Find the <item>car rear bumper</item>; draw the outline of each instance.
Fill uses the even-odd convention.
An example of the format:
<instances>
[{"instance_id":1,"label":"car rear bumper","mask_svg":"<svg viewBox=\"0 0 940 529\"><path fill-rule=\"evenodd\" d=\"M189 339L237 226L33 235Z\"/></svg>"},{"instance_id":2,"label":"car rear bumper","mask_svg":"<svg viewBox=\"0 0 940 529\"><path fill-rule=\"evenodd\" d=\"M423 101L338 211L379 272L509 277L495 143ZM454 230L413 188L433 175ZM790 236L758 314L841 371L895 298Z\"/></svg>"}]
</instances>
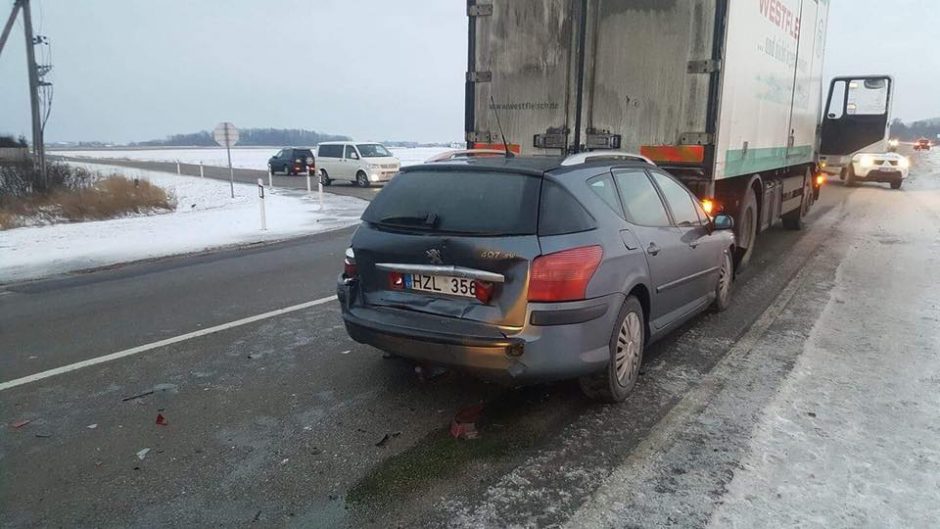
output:
<instances>
[{"instance_id":1,"label":"car rear bumper","mask_svg":"<svg viewBox=\"0 0 940 529\"><path fill-rule=\"evenodd\" d=\"M879 167L866 170L862 169L856 169L856 178L862 180L873 182L880 182L889 183L903 180L906 176L903 170L899 169L894 170L890 169L884 169Z\"/></svg>"},{"instance_id":2,"label":"car rear bumper","mask_svg":"<svg viewBox=\"0 0 940 529\"><path fill-rule=\"evenodd\" d=\"M551 304L531 304L524 326L511 332L501 331L494 326L424 313L384 307L365 307L357 303L354 285L341 285L337 291L342 307L344 323L348 333L355 341L416 361L443 365L471 372L484 378L511 384L567 379L595 372L604 368L609 360L609 339L624 297L618 294L582 302Z\"/></svg>"}]
</instances>

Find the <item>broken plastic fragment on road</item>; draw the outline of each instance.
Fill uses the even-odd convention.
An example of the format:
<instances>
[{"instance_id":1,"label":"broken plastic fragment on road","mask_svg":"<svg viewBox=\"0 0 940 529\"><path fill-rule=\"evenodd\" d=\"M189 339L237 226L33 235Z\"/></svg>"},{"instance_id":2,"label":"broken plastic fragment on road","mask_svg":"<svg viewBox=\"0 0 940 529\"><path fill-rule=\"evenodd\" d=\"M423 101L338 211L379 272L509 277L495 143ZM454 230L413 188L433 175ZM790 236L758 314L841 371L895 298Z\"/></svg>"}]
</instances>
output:
<instances>
[{"instance_id":1,"label":"broken plastic fragment on road","mask_svg":"<svg viewBox=\"0 0 940 529\"><path fill-rule=\"evenodd\" d=\"M168 422L164 415L158 413L155 423L162 426L167 426Z\"/></svg>"},{"instance_id":2,"label":"broken plastic fragment on road","mask_svg":"<svg viewBox=\"0 0 940 529\"><path fill-rule=\"evenodd\" d=\"M137 452L137 456L140 460L144 460L150 450L150 448L144 448Z\"/></svg>"},{"instance_id":3,"label":"broken plastic fragment on road","mask_svg":"<svg viewBox=\"0 0 940 529\"><path fill-rule=\"evenodd\" d=\"M478 423L482 417L483 409L483 404L478 404L459 409L451 423L450 434L457 439L475 439L479 437Z\"/></svg>"},{"instance_id":4,"label":"broken plastic fragment on road","mask_svg":"<svg viewBox=\"0 0 940 529\"><path fill-rule=\"evenodd\" d=\"M18 429L32 422L32 420L21 420L11 423L11 427Z\"/></svg>"}]
</instances>

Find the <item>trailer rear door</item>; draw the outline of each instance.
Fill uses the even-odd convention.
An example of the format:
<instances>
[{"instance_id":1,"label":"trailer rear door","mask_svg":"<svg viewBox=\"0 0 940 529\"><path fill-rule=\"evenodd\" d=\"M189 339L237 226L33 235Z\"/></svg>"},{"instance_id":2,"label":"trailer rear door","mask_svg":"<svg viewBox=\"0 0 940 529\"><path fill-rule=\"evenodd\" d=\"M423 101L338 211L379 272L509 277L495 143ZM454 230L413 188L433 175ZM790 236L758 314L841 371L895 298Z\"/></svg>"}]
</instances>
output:
<instances>
[{"instance_id":1,"label":"trailer rear door","mask_svg":"<svg viewBox=\"0 0 940 529\"><path fill-rule=\"evenodd\" d=\"M469 6L470 24L469 53L470 70L467 75L466 130L468 143L477 148L502 148L497 120L497 113L507 140L517 152L521 150L527 154L558 154L569 142L573 125L572 92L575 86L576 70L575 35L580 3L573 0L498 0L491 3ZM534 148L537 134L544 148Z\"/></svg>"}]
</instances>

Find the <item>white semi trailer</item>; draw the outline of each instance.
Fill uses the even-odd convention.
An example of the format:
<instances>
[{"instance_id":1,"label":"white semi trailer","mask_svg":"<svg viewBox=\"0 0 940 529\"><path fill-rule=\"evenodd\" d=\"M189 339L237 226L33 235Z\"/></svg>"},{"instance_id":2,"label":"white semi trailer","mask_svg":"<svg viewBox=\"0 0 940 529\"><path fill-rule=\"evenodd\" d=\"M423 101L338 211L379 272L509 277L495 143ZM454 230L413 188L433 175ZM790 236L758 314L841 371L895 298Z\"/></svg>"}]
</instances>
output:
<instances>
[{"instance_id":1,"label":"white semi trailer","mask_svg":"<svg viewBox=\"0 0 940 529\"><path fill-rule=\"evenodd\" d=\"M525 154L559 154L598 149L620 149L643 154L682 179L701 197L735 217L741 263L749 261L759 233L781 219L788 228L798 229L818 192L817 171L823 63L829 0L469 0L469 41L465 127L468 148L501 148L500 125L513 151Z\"/></svg>"}]
</instances>

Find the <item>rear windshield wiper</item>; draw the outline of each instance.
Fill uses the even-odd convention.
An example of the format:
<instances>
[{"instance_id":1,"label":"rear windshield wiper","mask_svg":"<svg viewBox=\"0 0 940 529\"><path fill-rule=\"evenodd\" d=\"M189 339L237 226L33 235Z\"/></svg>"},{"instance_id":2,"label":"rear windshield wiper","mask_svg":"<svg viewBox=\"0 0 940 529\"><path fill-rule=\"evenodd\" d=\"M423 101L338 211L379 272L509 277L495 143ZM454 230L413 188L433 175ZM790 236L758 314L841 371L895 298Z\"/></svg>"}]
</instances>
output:
<instances>
[{"instance_id":1,"label":"rear windshield wiper","mask_svg":"<svg viewBox=\"0 0 940 529\"><path fill-rule=\"evenodd\" d=\"M440 217L435 213L429 213L422 215L412 215L390 216L384 217L378 220L378 223L391 226L414 227L433 229L440 223Z\"/></svg>"}]
</instances>

